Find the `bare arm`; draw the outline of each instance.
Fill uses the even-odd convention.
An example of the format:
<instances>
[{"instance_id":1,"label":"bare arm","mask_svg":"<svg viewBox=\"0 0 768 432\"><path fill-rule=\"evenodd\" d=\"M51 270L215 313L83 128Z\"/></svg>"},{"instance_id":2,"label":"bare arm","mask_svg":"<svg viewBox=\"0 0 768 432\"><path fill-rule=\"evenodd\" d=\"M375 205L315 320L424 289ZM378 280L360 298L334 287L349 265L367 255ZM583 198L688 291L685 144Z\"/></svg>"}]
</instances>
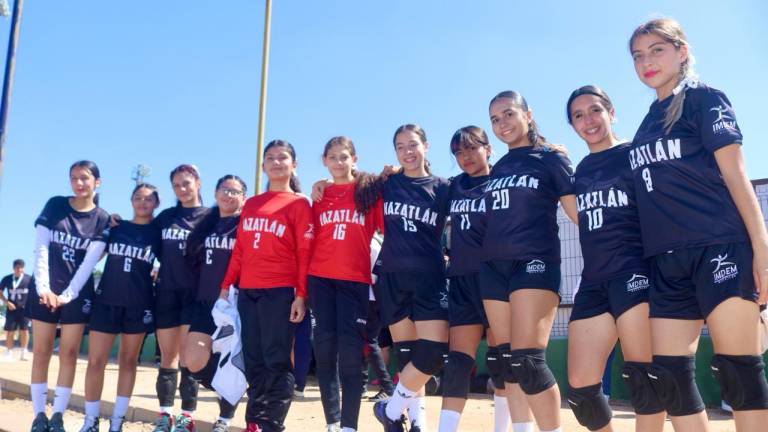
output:
<instances>
[{"instance_id":1,"label":"bare arm","mask_svg":"<svg viewBox=\"0 0 768 432\"><path fill-rule=\"evenodd\" d=\"M763 304L768 300L768 235L762 213L752 186L747 176L740 144L731 144L717 150L714 154L723 179L745 225L749 235L754 255L753 262L753 270L757 291L759 295L758 303Z\"/></svg>"},{"instance_id":2,"label":"bare arm","mask_svg":"<svg viewBox=\"0 0 768 432\"><path fill-rule=\"evenodd\" d=\"M562 206L564 211L568 217L574 224L578 225L577 207L575 195L571 194L569 195L565 195L560 198L560 202Z\"/></svg>"}]
</instances>

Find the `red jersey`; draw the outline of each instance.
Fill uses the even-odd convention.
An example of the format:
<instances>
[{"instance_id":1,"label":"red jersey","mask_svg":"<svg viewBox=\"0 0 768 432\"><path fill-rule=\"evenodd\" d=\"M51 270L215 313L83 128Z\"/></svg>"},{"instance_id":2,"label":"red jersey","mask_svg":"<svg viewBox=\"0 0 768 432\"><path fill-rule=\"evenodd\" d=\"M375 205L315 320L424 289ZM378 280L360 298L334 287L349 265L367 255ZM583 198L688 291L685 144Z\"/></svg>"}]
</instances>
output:
<instances>
[{"instance_id":1,"label":"red jersey","mask_svg":"<svg viewBox=\"0 0 768 432\"><path fill-rule=\"evenodd\" d=\"M313 206L315 233L312 257L309 268L309 274L320 277L371 284L370 242L375 231L383 226L383 214L380 200L365 216L356 210L354 201L355 183L349 184L328 186L324 191L322 200Z\"/></svg>"},{"instance_id":2,"label":"red jersey","mask_svg":"<svg viewBox=\"0 0 768 432\"><path fill-rule=\"evenodd\" d=\"M235 243L226 273L221 285L222 289L234 285L241 289L258 288L295 287L297 296L307 298L306 280L313 236L312 213L309 201L302 195L286 192L272 192L268 191L247 200L241 214Z\"/></svg>"}]
</instances>

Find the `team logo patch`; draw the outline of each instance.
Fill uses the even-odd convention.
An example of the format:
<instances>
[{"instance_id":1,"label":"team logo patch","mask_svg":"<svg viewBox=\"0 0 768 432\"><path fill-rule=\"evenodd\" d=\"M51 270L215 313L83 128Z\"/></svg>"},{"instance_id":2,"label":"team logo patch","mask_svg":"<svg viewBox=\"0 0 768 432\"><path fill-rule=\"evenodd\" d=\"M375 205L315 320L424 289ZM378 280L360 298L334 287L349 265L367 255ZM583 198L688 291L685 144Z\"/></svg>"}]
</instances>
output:
<instances>
[{"instance_id":1,"label":"team logo patch","mask_svg":"<svg viewBox=\"0 0 768 432\"><path fill-rule=\"evenodd\" d=\"M439 303L441 308L444 309L448 309L449 305L448 300L448 291L444 291L439 293Z\"/></svg>"},{"instance_id":2,"label":"team logo patch","mask_svg":"<svg viewBox=\"0 0 768 432\"><path fill-rule=\"evenodd\" d=\"M712 126L714 133L720 133L728 129L730 130L734 130L737 128L735 119L729 114L730 108L719 105L710 109L710 111L715 111L717 116L714 120Z\"/></svg>"},{"instance_id":3,"label":"team logo patch","mask_svg":"<svg viewBox=\"0 0 768 432\"><path fill-rule=\"evenodd\" d=\"M725 281L732 279L738 276L738 268L736 263L728 261L728 254L723 255L719 255L713 259L709 260L716 265L713 271L713 281L718 284Z\"/></svg>"},{"instance_id":4,"label":"team logo patch","mask_svg":"<svg viewBox=\"0 0 768 432\"><path fill-rule=\"evenodd\" d=\"M633 274L631 278L626 282L627 292L634 292L650 288L649 287L649 280L646 276L638 274Z\"/></svg>"},{"instance_id":5,"label":"team logo patch","mask_svg":"<svg viewBox=\"0 0 768 432\"><path fill-rule=\"evenodd\" d=\"M542 260L534 259L526 264L526 272L530 274L540 274L546 272L546 265Z\"/></svg>"},{"instance_id":6,"label":"team logo patch","mask_svg":"<svg viewBox=\"0 0 768 432\"><path fill-rule=\"evenodd\" d=\"M83 305L81 309L84 314L90 314L92 307L91 300L89 299L85 299Z\"/></svg>"},{"instance_id":7,"label":"team logo patch","mask_svg":"<svg viewBox=\"0 0 768 432\"><path fill-rule=\"evenodd\" d=\"M151 324L153 321L153 315L151 310L144 310L144 314L142 320L145 325Z\"/></svg>"},{"instance_id":8,"label":"team logo patch","mask_svg":"<svg viewBox=\"0 0 768 432\"><path fill-rule=\"evenodd\" d=\"M307 229L304 234L304 238L310 240L314 238L314 226L313 224L309 224Z\"/></svg>"}]
</instances>

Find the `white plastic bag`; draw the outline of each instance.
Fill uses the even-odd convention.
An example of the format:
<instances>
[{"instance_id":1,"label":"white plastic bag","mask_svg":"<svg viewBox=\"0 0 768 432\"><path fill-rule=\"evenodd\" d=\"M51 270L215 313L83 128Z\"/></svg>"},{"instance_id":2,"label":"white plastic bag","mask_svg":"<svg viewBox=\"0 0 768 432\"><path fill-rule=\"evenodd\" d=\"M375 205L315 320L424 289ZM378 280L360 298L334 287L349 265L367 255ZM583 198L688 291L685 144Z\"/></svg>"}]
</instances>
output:
<instances>
[{"instance_id":1,"label":"white plastic bag","mask_svg":"<svg viewBox=\"0 0 768 432\"><path fill-rule=\"evenodd\" d=\"M768 309L763 309L760 314L760 323L761 343L761 347L763 352L768 351Z\"/></svg>"}]
</instances>

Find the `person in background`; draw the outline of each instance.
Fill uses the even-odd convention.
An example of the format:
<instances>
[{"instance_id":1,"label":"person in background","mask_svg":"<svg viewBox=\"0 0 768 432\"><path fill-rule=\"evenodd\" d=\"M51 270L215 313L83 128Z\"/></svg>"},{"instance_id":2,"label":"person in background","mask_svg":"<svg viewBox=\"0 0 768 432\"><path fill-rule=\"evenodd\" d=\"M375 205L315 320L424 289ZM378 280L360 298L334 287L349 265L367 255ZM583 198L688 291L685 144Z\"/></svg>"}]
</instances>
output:
<instances>
[{"instance_id":1,"label":"person in background","mask_svg":"<svg viewBox=\"0 0 768 432\"><path fill-rule=\"evenodd\" d=\"M18 338L21 350L20 359L25 360L29 357L28 344L28 340L29 318L25 315L25 310L27 298L30 288L34 289L32 276L24 272L25 262L21 259L17 259L13 261L13 273L6 276L0 281L0 301L6 305L6 312L4 328L6 332L6 348L7 350L2 359L9 361L14 359L12 351L14 344L15 335L18 331Z\"/></svg>"}]
</instances>

